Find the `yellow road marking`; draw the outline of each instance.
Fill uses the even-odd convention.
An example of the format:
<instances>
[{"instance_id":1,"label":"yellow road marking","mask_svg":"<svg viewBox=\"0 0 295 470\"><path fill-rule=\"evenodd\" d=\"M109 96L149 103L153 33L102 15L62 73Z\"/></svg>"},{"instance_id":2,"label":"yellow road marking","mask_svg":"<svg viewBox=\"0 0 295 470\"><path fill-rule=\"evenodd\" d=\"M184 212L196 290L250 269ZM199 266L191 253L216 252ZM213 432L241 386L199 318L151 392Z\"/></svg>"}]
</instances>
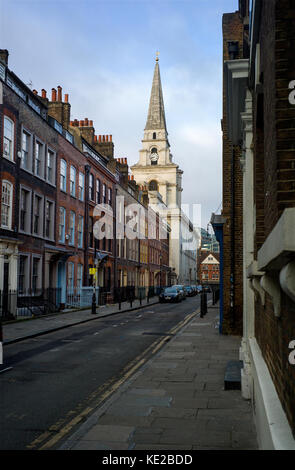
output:
<instances>
[{"instance_id":1,"label":"yellow road marking","mask_svg":"<svg viewBox=\"0 0 295 470\"><path fill-rule=\"evenodd\" d=\"M99 402L92 407L87 407L70 421L65 424L65 422L71 414L75 414L75 411L70 411L64 419L60 420L49 428L49 430L43 433L30 444L26 447L29 449L38 448L39 450L43 450L51 448L68 433L88 415L112 394L152 356L145 357L150 353L153 355L159 350L168 339L182 328L195 316L197 312L193 312L173 328L170 331L163 339L155 341L143 352L132 361L123 369L123 373L120 379L114 382L114 379L111 379L101 386L88 397L88 401L95 399L99 395L100 397ZM52 438L52 433L57 433L55 434ZM45 439L48 442L44 443Z\"/></svg>"}]
</instances>

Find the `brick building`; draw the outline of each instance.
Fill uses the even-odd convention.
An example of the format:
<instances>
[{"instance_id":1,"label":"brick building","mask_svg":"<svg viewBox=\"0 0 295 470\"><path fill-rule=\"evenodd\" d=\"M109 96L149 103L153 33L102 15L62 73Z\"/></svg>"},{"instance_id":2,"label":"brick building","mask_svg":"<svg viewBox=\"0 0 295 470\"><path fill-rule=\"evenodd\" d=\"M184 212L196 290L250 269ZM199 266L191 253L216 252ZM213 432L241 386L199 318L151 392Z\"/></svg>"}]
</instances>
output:
<instances>
[{"instance_id":1,"label":"brick building","mask_svg":"<svg viewBox=\"0 0 295 470\"><path fill-rule=\"evenodd\" d=\"M32 294L36 299L41 296L43 303L46 301L55 303L54 290L49 291L50 284L45 272L45 260L47 256L47 251L55 242L54 223L56 203L56 184L57 138L56 132L47 122L47 109L41 99L22 82L13 72L8 69L8 51L1 51L1 95L4 102L0 105L1 121L1 182L1 233L2 237L1 250L2 262L0 268L1 292L7 301L2 304L2 309L7 312L15 311L17 299L18 307L22 307L24 298ZM7 296L9 291L18 292L18 299L14 296ZM13 306L6 303L13 302Z\"/></svg>"},{"instance_id":2,"label":"brick building","mask_svg":"<svg viewBox=\"0 0 295 470\"><path fill-rule=\"evenodd\" d=\"M248 35L249 29L248 0L240 0L239 5L239 10L233 13L224 14L222 21L223 45L223 115L222 119L223 147L223 190L222 223L222 234L216 234L222 250L221 274L223 286L223 294L220 300L221 318L220 330L225 334L242 334L243 304L243 279L241 267L243 263L243 180L240 162L241 154L240 142L232 128L236 123L232 123L231 111L233 104L229 89L230 78L235 72L237 65L246 61L249 55ZM214 216L211 222L215 226Z\"/></svg>"},{"instance_id":3,"label":"brick building","mask_svg":"<svg viewBox=\"0 0 295 470\"><path fill-rule=\"evenodd\" d=\"M206 250L202 250L199 254L198 259L198 281L203 284L212 283L219 283L219 270L220 272L219 253L211 252Z\"/></svg>"},{"instance_id":4,"label":"brick building","mask_svg":"<svg viewBox=\"0 0 295 470\"><path fill-rule=\"evenodd\" d=\"M50 99L43 88L40 95L36 90L30 90L8 67L8 51L0 50L0 136L2 157L0 161L1 213L0 242L0 304L3 316L20 314L20 307L23 314L41 313L53 309L86 305L95 285L108 295L105 300L113 301L116 289L122 286L142 287L147 294L148 288L167 284L168 273L169 239L160 239L161 218L155 214L154 239L149 238L148 198L147 192L128 177L127 158L114 159L114 144L111 135L96 135L92 120L71 120L71 107L68 94L63 95L61 87L53 88ZM117 194L124 194L125 206L136 203L144 209L145 216L137 226L135 240L130 240L124 230L123 240L117 240Z\"/></svg>"},{"instance_id":5,"label":"brick building","mask_svg":"<svg viewBox=\"0 0 295 470\"><path fill-rule=\"evenodd\" d=\"M295 6L292 0L255 0L251 5L251 24L249 42L250 49L249 60L237 59L227 63L227 94L230 105L227 116L228 130L239 145L243 186L243 336L240 351L240 358L243 362L242 375L242 395L252 401L259 443L262 449L295 450L295 363L294 359L295 333L295 236L295 182L295 152L294 147L295 93L294 28ZM224 230L228 221L213 215L212 220L216 230ZM239 1L240 12L248 6L246 2Z\"/></svg>"}]
</instances>

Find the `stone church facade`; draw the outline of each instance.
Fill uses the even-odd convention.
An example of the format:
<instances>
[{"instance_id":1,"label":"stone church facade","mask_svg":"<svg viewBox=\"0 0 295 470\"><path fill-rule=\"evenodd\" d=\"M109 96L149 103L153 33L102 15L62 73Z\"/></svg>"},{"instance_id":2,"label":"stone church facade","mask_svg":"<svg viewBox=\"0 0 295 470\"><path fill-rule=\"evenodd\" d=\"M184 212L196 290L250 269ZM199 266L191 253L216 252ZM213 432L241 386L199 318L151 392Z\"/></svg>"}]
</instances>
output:
<instances>
[{"instance_id":1,"label":"stone church facade","mask_svg":"<svg viewBox=\"0 0 295 470\"><path fill-rule=\"evenodd\" d=\"M181 209L182 199L182 178L183 172L173 159L168 138L160 73L159 62L157 57L155 66L151 93L147 120L142 141L142 147L139 153L139 161L131 167L132 174L139 185L147 186L150 206L164 218L166 219L171 229L169 257L169 264L172 268L175 275L175 282L186 284L195 284L197 279L197 266L196 262L198 241L198 234L195 230L193 224Z\"/></svg>"}]
</instances>

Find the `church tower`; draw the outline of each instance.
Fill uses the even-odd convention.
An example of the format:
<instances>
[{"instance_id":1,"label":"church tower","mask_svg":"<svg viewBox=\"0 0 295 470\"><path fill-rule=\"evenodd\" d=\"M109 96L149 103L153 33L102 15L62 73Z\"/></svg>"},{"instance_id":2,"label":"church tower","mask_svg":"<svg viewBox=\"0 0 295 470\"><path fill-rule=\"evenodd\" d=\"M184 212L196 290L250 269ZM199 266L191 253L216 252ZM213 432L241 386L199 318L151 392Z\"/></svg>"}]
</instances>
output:
<instances>
[{"instance_id":1,"label":"church tower","mask_svg":"<svg viewBox=\"0 0 295 470\"><path fill-rule=\"evenodd\" d=\"M139 153L139 161L130 168L137 184L148 187L149 204L153 210L159 213L167 222L170 228L169 247L169 264L178 283L196 283L196 253L197 245L195 232L193 233L194 247L193 251L188 251L183 236L189 233L192 225L188 218L181 210L182 177L183 171L173 161L168 138L159 65L159 61L157 56L155 67L146 124L142 141L142 147Z\"/></svg>"},{"instance_id":2,"label":"church tower","mask_svg":"<svg viewBox=\"0 0 295 470\"><path fill-rule=\"evenodd\" d=\"M161 194L162 203L169 208L181 207L182 177L182 172L177 164L173 163L171 154L166 123L164 104L159 65L159 61L157 56L154 72L147 119L142 142L142 148L139 152L139 162L131 167L132 172L137 183L141 185L147 185L149 192L150 201L152 205L156 204L156 200Z\"/></svg>"}]
</instances>

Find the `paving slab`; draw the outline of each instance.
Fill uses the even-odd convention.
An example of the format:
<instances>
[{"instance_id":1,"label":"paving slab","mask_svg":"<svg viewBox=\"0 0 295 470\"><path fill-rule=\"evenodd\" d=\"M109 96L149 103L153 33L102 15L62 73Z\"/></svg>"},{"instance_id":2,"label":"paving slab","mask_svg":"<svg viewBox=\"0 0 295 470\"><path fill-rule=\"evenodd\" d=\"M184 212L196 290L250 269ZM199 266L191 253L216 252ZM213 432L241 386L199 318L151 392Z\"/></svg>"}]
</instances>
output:
<instances>
[{"instance_id":1,"label":"paving slab","mask_svg":"<svg viewBox=\"0 0 295 470\"><path fill-rule=\"evenodd\" d=\"M169 450L223 450L254 449L258 448L250 403L242 398L240 390L224 390L224 376L228 360L238 360L241 338L222 337L215 326L218 307L210 307L206 316L206 321L197 316L172 338L129 382L116 396L104 405L104 410L97 418L92 428L84 435L80 433L70 437L68 448L76 449ZM105 436L104 429L109 431Z\"/></svg>"}]
</instances>

